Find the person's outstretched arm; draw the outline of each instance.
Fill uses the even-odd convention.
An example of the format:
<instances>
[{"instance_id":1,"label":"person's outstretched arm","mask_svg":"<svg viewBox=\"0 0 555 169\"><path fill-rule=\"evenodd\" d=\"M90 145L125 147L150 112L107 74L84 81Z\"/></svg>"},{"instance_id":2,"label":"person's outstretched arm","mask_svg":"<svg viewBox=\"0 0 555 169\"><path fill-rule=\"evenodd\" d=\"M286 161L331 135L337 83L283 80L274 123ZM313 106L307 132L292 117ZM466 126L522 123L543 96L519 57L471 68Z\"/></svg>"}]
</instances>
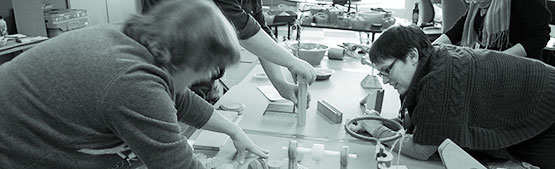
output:
<instances>
[{"instance_id":1,"label":"person's outstretched arm","mask_svg":"<svg viewBox=\"0 0 555 169\"><path fill-rule=\"evenodd\" d=\"M316 76L312 66L306 62L294 56L287 50L278 44L263 31L258 31L256 34L249 38L240 40L242 46L257 56L262 60L266 61L282 66L286 67L294 76L302 76L308 80L308 84L312 84L315 80Z\"/></svg>"},{"instance_id":2,"label":"person's outstretched arm","mask_svg":"<svg viewBox=\"0 0 555 169\"><path fill-rule=\"evenodd\" d=\"M264 69L272 83L283 97L296 102L296 86L287 82L279 66L284 66L290 71L296 81L296 76L304 77L309 85L315 81L316 76L312 66L306 62L294 56L287 50L278 44L268 35L262 30L260 24L242 8L237 0L213 0L221 10L228 20L233 23L234 27L238 31L238 35L241 45L259 58Z\"/></svg>"},{"instance_id":3,"label":"person's outstretched arm","mask_svg":"<svg viewBox=\"0 0 555 169\"><path fill-rule=\"evenodd\" d=\"M222 116L216 111L214 110L211 117L207 122L202 128L208 130L217 132L224 133L230 136L233 141L235 147L237 151L237 155L236 157L240 164L244 163L245 159L248 155L248 153L252 153L260 157L267 158L269 157L267 150L262 149L253 143L253 142L239 126L231 122Z\"/></svg>"},{"instance_id":4,"label":"person's outstretched arm","mask_svg":"<svg viewBox=\"0 0 555 169\"><path fill-rule=\"evenodd\" d=\"M399 140L393 148L393 150L397 152L402 145L401 152L401 153L416 159L423 160L428 160L437 150L438 146L428 145L424 145L418 144L413 141L413 134L405 134L403 140ZM359 123L363 129L374 137L378 138L382 138L394 136L396 132L383 125L382 121L371 120L369 121L360 121ZM381 142L389 147L392 147L395 141L396 140L384 142ZM373 116L380 116L376 111L372 113L368 113L368 115ZM401 146L401 141L403 142Z\"/></svg>"},{"instance_id":5,"label":"person's outstretched arm","mask_svg":"<svg viewBox=\"0 0 555 169\"><path fill-rule=\"evenodd\" d=\"M453 44L449 38L446 34L442 34L442 35L432 42L432 44Z\"/></svg>"}]
</instances>

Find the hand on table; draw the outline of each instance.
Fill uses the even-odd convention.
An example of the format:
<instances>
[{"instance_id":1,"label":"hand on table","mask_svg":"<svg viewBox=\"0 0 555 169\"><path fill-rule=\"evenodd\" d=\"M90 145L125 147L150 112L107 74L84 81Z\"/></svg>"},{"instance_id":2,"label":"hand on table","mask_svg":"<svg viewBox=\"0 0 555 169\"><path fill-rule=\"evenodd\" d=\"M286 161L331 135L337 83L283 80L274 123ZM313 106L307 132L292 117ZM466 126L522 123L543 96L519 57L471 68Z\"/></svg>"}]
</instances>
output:
<instances>
[{"instance_id":1,"label":"hand on table","mask_svg":"<svg viewBox=\"0 0 555 169\"><path fill-rule=\"evenodd\" d=\"M297 85L295 85L288 83L283 83L283 84L276 86L275 85L276 89L282 97L286 99L292 101L296 106L298 103L298 96L297 96L299 88ZM307 104L306 102L307 107L308 109L311 98L310 94L307 90Z\"/></svg>"},{"instance_id":2,"label":"hand on table","mask_svg":"<svg viewBox=\"0 0 555 169\"><path fill-rule=\"evenodd\" d=\"M268 151L263 149L259 147L242 131L241 132L231 137L233 141L234 147L236 148L237 152L237 153L234 160L239 162L239 164L244 164L245 162L245 158L250 155L254 155L263 158L269 158Z\"/></svg>"},{"instance_id":3,"label":"hand on table","mask_svg":"<svg viewBox=\"0 0 555 169\"><path fill-rule=\"evenodd\" d=\"M372 133L376 130L382 126L384 126L382 121L376 120L361 120L363 121L358 121L358 124L356 125L349 126L352 131L357 132L361 130L365 130L366 132L371 134ZM370 110L370 112L365 114L368 116L374 116L379 117L379 113L378 112L374 110Z\"/></svg>"}]
</instances>

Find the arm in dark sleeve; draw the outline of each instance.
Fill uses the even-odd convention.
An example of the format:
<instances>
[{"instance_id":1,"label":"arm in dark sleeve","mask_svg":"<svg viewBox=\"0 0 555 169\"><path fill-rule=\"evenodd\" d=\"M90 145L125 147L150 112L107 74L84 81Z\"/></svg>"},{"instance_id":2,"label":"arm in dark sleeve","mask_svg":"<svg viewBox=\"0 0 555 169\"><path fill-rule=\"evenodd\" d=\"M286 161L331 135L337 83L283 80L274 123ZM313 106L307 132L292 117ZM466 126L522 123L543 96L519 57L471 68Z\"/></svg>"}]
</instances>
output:
<instances>
[{"instance_id":1,"label":"arm in dark sleeve","mask_svg":"<svg viewBox=\"0 0 555 169\"><path fill-rule=\"evenodd\" d=\"M177 93L175 103L175 107L177 110L177 114L178 120L187 124L193 126L197 128L201 128L208 121L211 116L214 109L213 106L197 95L188 89L183 92Z\"/></svg>"},{"instance_id":2,"label":"arm in dark sleeve","mask_svg":"<svg viewBox=\"0 0 555 169\"><path fill-rule=\"evenodd\" d=\"M257 21L241 8L241 4L236 0L213 0L220 9L225 16L232 24L238 32L238 37L242 40L247 39L255 35L261 28Z\"/></svg>"},{"instance_id":3,"label":"arm in dark sleeve","mask_svg":"<svg viewBox=\"0 0 555 169\"><path fill-rule=\"evenodd\" d=\"M252 4L254 9L253 10L252 17L258 22L261 27L262 31L263 30L271 37L275 40L276 40L271 29L270 28L267 24L265 20L265 19L262 8L262 1L258 0L255 1L255 4Z\"/></svg>"},{"instance_id":4,"label":"arm in dark sleeve","mask_svg":"<svg viewBox=\"0 0 555 169\"><path fill-rule=\"evenodd\" d=\"M253 12L253 16L257 21L260 25L262 29L263 30L271 37L275 40L276 40L273 34L273 32L270 28L266 23L265 18L264 20L263 10L262 12L261 10L254 13Z\"/></svg>"},{"instance_id":5,"label":"arm in dark sleeve","mask_svg":"<svg viewBox=\"0 0 555 169\"><path fill-rule=\"evenodd\" d=\"M445 35L447 35L452 44L457 44L461 41L464 28L465 21L467 16L467 12L465 15L461 16L457 22L446 32L445 31ZM468 13L468 10L467 11Z\"/></svg>"},{"instance_id":6,"label":"arm in dark sleeve","mask_svg":"<svg viewBox=\"0 0 555 169\"><path fill-rule=\"evenodd\" d=\"M547 8L542 4L538 1L513 0L512 9L515 9L511 13L511 17L516 17L520 25L517 26L522 28L523 38L519 43L523 46L525 50L528 55L535 53L535 51L541 51L546 45L549 40L549 34L550 32L549 23L551 20L551 14ZM533 57L538 57L536 56L530 56Z\"/></svg>"}]
</instances>

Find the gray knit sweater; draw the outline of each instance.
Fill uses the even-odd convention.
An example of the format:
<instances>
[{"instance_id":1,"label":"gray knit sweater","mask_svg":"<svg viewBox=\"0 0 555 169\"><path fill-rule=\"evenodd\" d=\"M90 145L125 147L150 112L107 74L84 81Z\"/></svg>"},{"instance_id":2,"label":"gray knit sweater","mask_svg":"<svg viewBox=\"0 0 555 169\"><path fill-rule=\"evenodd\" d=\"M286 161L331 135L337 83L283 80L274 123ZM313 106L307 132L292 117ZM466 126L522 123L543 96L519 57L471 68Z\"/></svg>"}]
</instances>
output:
<instances>
[{"instance_id":1,"label":"gray knit sweater","mask_svg":"<svg viewBox=\"0 0 555 169\"><path fill-rule=\"evenodd\" d=\"M0 168L81 168L127 168L131 157L123 158L113 152L106 151L97 155L91 155L89 150L111 148L124 144L150 168L202 168L198 161L193 159L191 149L186 142L186 138L180 134L179 120L196 127L202 127L210 118L213 108L200 98L189 91L174 93L172 78L167 71L154 65L153 57L146 48L124 35L118 27L111 25L102 25L68 32L46 41L16 57L11 61L0 66ZM128 156L131 151L124 151L123 155Z\"/></svg>"},{"instance_id":2,"label":"gray knit sweater","mask_svg":"<svg viewBox=\"0 0 555 169\"><path fill-rule=\"evenodd\" d=\"M431 50L425 53L419 64L407 95L406 104L417 128L414 134L414 141L419 144L430 145L439 145L444 139L449 138L462 147L479 150L490 150L501 149L522 142L535 136L545 130L555 122L555 68L536 60L508 55L493 51L483 50L476 51L466 48L448 45L444 46L436 46Z\"/></svg>"}]
</instances>

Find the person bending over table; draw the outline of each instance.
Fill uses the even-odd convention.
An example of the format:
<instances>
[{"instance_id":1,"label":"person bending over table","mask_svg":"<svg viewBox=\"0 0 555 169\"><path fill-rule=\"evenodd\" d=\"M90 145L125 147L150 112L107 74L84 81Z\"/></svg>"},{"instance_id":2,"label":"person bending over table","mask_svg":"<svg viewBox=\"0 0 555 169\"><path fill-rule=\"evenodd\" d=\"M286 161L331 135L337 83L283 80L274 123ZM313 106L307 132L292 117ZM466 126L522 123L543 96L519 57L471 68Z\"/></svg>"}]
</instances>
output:
<instances>
[{"instance_id":1,"label":"person bending over table","mask_svg":"<svg viewBox=\"0 0 555 169\"><path fill-rule=\"evenodd\" d=\"M459 44L463 46L474 48L483 48L501 51L506 53L529 58L540 59L543 49L549 40L549 35L550 31L549 24L551 20L551 14L545 5L539 0L473 0L469 2L469 7L465 15L460 18L454 26L435 40L433 44L441 43L448 44Z\"/></svg>"},{"instance_id":2,"label":"person bending over table","mask_svg":"<svg viewBox=\"0 0 555 169\"><path fill-rule=\"evenodd\" d=\"M0 131L0 166L6 168L130 168L140 160L148 168L205 168L193 156L192 150L178 123L180 121L196 127L228 134L238 152L237 156L239 163L252 153L262 157L268 157L267 151L261 149L236 125L224 118L209 104L185 88L193 82L209 77L215 67L226 67L239 61L239 43L234 29L213 2L200 0L176 0L162 3L144 15L131 17L124 25L100 25L68 32L46 41L23 53L11 61L0 66Z\"/></svg>"},{"instance_id":3,"label":"person bending over table","mask_svg":"<svg viewBox=\"0 0 555 169\"><path fill-rule=\"evenodd\" d=\"M315 80L315 75L311 67L298 58L291 58L290 54L284 53L280 46L275 46L276 42L269 42L266 36L256 34L262 30L268 34L271 40L275 41L271 30L267 25L262 12L262 0L242 0L240 3L236 1L225 1L214 0L228 18L236 27L241 38L241 42L245 42L243 46L263 59L266 57L272 57L268 62L261 59L261 62L267 72L272 83L283 97L296 102L296 86L288 83L284 80L281 72L278 67L270 63L270 62L285 66L294 72L294 75L305 75L311 84ZM225 71L222 67L212 78L194 83L190 88L194 92L209 102L213 104L218 101L221 96L224 92L223 86L217 80L223 76ZM142 2L143 6L143 12L145 12L160 2L166 0L146 0ZM264 46L271 49L264 49Z\"/></svg>"},{"instance_id":4,"label":"person bending over table","mask_svg":"<svg viewBox=\"0 0 555 169\"><path fill-rule=\"evenodd\" d=\"M439 144L448 138L469 152L479 152L506 159L517 158L544 168L555 168L555 88L555 68L537 60L512 55L501 52L481 49L475 50L471 48L440 44L432 45L422 30L415 26L393 26L385 31L372 45L369 52L370 59L383 78L383 82L392 85L400 94L405 96L402 102L401 112L409 111L403 122L409 133L403 143L402 153L418 159L425 160L435 153ZM395 133L377 121L366 121L361 124L366 131L376 137L388 137ZM370 115L379 116L375 112ZM386 142L390 146L394 142Z\"/></svg>"}]
</instances>

